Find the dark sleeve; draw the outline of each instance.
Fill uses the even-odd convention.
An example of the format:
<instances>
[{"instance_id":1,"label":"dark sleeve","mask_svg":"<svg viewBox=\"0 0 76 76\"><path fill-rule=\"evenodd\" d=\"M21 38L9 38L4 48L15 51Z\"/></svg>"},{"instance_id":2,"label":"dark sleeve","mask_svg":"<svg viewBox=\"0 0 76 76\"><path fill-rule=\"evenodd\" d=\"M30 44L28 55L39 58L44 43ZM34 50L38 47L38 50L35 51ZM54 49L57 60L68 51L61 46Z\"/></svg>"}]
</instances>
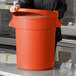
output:
<instances>
[{"instance_id":1,"label":"dark sleeve","mask_svg":"<svg viewBox=\"0 0 76 76\"><path fill-rule=\"evenodd\" d=\"M20 7L23 8L32 8L32 2L33 4L32 0L18 0L17 4L20 4Z\"/></svg>"},{"instance_id":2,"label":"dark sleeve","mask_svg":"<svg viewBox=\"0 0 76 76\"><path fill-rule=\"evenodd\" d=\"M63 19L61 18L63 17L65 12L67 9L67 5L65 1L66 0L58 0L57 10L59 13L59 19Z\"/></svg>"}]
</instances>

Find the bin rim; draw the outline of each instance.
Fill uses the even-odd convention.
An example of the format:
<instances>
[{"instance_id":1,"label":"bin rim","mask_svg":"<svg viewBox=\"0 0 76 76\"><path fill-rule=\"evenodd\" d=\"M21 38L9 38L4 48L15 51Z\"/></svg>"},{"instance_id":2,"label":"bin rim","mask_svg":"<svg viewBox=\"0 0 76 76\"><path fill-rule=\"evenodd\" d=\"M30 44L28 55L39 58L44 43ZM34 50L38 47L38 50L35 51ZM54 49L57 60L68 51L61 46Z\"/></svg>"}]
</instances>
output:
<instances>
[{"instance_id":1,"label":"bin rim","mask_svg":"<svg viewBox=\"0 0 76 76\"><path fill-rule=\"evenodd\" d=\"M45 16L53 16L58 17L58 12L56 11L44 10L39 9L35 9L25 8L27 9L23 8L18 8L20 9L16 9L15 8L16 12L12 12L13 15L18 12L19 13L27 13L25 12L30 13L34 13Z\"/></svg>"},{"instance_id":2,"label":"bin rim","mask_svg":"<svg viewBox=\"0 0 76 76\"><path fill-rule=\"evenodd\" d=\"M50 16L42 17L25 17L19 16L15 16L16 20L18 18L22 19L20 18L24 18L26 20L46 20L47 18L47 20L52 18L52 16L48 17Z\"/></svg>"}]
</instances>

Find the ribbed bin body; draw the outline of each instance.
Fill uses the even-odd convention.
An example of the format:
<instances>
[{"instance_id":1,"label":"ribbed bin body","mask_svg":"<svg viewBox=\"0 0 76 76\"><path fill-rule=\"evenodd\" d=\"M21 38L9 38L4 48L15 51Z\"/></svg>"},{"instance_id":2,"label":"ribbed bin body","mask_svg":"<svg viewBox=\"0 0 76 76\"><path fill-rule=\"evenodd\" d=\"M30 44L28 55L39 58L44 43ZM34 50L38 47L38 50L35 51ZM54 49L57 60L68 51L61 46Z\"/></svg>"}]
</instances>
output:
<instances>
[{"instance_id":1,"label":"ribbed bin body","mask_svg":"<svg viewBox=\"0 0 76 76\"><path fill-rule=\"evenodd\" d=\"M56 17L47 15L45 13L45 16L37 17L32 17L20 16L18 12L18 16L14 14L13 18L9 25L10 26L15 27L16 31L16 40L17 56L17 63L18 67L23 69L26 70L43 70L52 68L54 65L55 48L55 33L56 27L60 27L61 26L60 21L57 25L57 21ZM29 12L28 8L27 11ZM20 11L19 9L17 12ZM25 11L26 13L26 10L22 10Z\"/></svg>"}]
</instances>

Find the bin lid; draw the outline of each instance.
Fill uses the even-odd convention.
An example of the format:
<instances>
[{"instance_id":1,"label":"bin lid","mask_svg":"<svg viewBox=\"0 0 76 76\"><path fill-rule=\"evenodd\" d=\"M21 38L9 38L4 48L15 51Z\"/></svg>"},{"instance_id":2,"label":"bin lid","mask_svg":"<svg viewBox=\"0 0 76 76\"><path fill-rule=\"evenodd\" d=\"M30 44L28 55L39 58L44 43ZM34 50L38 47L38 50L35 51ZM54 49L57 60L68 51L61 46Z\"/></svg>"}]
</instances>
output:
<instances>
[{"instance_id":1,"label":"bin lid","mask_svg":"<svg viewBox=\"0 0 76 76\"><path fill-rule=\"evenodd\" d=\"M19 8L21 9L16 9L16 12L15 12L11 14L19 15L23 14L22 15L26 14L29 15L27 14L31 15L30 14L34 15L38 15L49 16L53 16L58 17L58 12L56 11L42 10L36 9L29 9Z\"/></svg>"}]
</instances>

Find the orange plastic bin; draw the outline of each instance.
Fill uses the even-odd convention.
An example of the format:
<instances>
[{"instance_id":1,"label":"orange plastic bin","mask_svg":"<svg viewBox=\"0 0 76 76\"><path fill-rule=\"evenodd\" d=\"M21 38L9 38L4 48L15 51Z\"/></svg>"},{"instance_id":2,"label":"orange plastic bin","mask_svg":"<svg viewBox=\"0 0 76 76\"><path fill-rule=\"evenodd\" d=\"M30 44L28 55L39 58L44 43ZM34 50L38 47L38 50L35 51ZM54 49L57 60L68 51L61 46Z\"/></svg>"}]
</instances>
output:
<instances>
[{"instance_id":1,"label":"orange plastic bin","mask_svg":"<svg viewBox=\"0 0 76 76\"><path fill-rule=\"evenodd\" d=\"M17 66L22 69L27 70L44 70L52 68L54 65L55 48L55 35L56 27L60 27L62 25L59 20L58 17L58 13L56 12L43 10L31 9L17 9L15 13L11 13L13 14L13 17L10 23L9 24L10 27L14 27L16 30L16 41L17 57ZM34 16L35 14L35 17L30 16L32 15ZM26 16L28 15L31 17Z\"/></svg>"}]
</instances>

